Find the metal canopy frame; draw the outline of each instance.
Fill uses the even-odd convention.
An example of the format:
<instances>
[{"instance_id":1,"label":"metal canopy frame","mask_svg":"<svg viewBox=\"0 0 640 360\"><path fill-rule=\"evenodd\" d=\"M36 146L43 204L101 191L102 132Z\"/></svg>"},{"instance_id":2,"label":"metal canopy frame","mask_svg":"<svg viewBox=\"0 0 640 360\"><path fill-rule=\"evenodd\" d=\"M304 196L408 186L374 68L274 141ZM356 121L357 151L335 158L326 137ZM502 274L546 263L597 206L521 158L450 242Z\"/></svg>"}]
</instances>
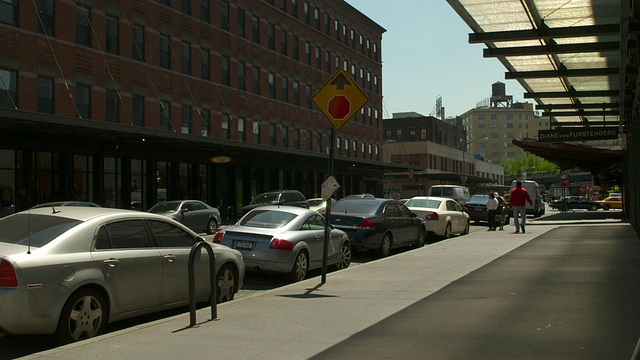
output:
<instances>
[{"instance_id":1,"label":"metal canopy frame","mask_svg":"<svg viewBox=\"0 0 640 360\"><path fill-rule=\"evenodd\" d=\"M637 53L637 36L640 31L640 22L636 21L634 0L446 0L473 31L469 36L469 43L484 43L487 47L484 51L484 56L498 59L508 71L504 78L517 80L526 91L525 98L535 100L538 108L551 118L552 126L619 126L624 133L631 114L638 74Z\"/></svg>"}]
</instances>

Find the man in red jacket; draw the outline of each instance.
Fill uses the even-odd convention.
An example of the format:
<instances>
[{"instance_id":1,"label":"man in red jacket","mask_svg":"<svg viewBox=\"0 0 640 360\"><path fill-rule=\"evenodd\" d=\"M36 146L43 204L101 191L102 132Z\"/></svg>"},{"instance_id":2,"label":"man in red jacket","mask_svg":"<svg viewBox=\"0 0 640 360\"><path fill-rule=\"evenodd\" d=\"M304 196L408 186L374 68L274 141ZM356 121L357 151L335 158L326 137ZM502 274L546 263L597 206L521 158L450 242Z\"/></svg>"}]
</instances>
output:
<instances>
[{"instance_id":1,"label":"man in red jacket","mask_svg":"<svg viewBox=\"0 0 640 360\"><path fill-rule=\"evenodd\" d=\"M509 206L513 209L514 224L516 228L515 233L519 233L521 228L523 234L525 233L526 215L526 202L532 205L534 205L526 189L522 187L522 182L519 180L516 181L516 186L511 190Z\"/></svg>"}]
</instances>

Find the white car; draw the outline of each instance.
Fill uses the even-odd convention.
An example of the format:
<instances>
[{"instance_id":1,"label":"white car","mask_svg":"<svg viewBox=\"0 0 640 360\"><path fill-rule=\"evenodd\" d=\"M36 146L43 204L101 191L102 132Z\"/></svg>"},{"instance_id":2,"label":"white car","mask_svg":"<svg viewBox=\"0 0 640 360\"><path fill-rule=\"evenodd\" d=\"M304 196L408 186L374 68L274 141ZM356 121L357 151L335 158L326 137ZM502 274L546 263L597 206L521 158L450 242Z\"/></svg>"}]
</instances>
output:
<instances>
[{"instance_id":1,"label":"white car","mask_svg":"<svg viewBox=\"0 0 640 360\"><path fill-rule=\"evenodd\" d=\"M454 234L469 234L470 222L469 216L463 209L458 202L450 198L426 196L420 196L414 197L407 201L405 205L414 213L425 220L428 234L436 235L440 237L449 238Z\"/></svg>"}]
</instances>

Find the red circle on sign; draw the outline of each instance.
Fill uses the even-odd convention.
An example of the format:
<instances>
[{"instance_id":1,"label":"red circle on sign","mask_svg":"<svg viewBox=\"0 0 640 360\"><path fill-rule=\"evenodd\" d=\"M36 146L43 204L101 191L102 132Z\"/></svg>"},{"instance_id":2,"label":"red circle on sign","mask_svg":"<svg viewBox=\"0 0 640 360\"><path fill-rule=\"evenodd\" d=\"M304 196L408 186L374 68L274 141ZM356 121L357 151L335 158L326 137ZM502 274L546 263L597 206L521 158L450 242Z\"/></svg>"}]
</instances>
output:
<instances>
[{"instance_id":1,"label":"red circle on sign","mask_svg":"<svg viewBox=\"0 0 640 360\"><path fill-rule=\"evenodd\" d=\"M328 108L328 112L333 118L337 120L341 120L345 118L351 111L351 104L349 100L346 96L342 95L336 95L329 101Z\"/></svg>"}]
</instances>

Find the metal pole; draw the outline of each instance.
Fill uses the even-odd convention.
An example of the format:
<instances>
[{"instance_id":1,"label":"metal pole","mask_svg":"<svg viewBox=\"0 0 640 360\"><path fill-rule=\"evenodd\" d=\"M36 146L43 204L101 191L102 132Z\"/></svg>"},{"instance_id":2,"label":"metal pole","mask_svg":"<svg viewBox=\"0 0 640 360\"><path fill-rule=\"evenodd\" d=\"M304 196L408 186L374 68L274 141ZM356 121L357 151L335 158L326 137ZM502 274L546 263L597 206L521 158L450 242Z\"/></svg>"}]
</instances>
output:
<instances>
[{"instance_id":1,"label":"metal pole","mask_svg":"<svg viewBox=\"0 0 640 360\"><path fill-rule=\"evenodd\" d=\"M330 239L331 233L330 222L331 210L330 201L331 197L329 197L326 202L325 221L325 235L323 247L323 258L322 269L321 284L326 284L327 265L328 251L328 246ZM335 129L332 127L331 131L331 135L329 151L329 162L328 177L333 176L334 155Z\"/></svg>"}]
</instances>

